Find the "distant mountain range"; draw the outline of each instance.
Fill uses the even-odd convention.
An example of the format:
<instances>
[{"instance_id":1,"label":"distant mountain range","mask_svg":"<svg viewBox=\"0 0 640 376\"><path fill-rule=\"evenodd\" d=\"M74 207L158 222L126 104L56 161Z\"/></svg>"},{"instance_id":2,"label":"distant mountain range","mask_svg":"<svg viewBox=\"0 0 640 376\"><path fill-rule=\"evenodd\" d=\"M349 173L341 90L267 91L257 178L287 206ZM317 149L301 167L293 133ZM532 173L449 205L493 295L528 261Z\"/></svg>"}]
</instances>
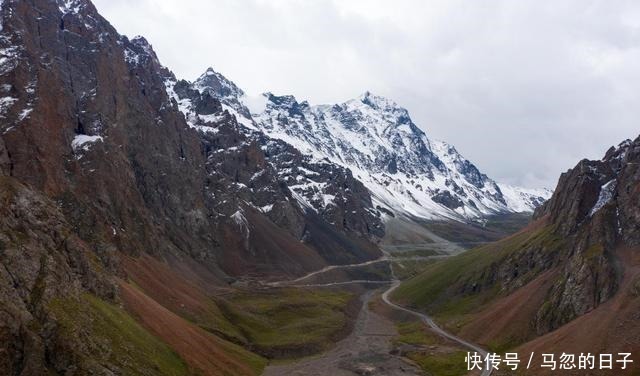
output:
<instances>
[{"instance_id":1,"label":"distant mountain range","mask_svg":"<svg viewBox=\"0 0 640 376\"><path fill-rule=\"evenodd\" d=\"M306 101L298 102L294 96L277 96L270 93L264 94L261 105L250 104L243 91L219 73L210 68L193 83L169 79L166 84L170 94L180 105L181 110L194 127L202 127L210 118L193 104L194 98L187 93L207 94L221 101L223 110L234 115L247 135L258 133L288 143L315 161L324 160L349 169L370 190L375 208L386 215L403 215L415 218L463 221L498 214L517 212L531 212L551 196L549 189L527 189L497 183L482 173L453 147L445 142L430 140L425 133L413 123L407 110L388 99L367 92L358 98L341 104L312 106ZM308 190L316 187L301 183L289 187L303 197Z\"/></svg>"}]
</instances>

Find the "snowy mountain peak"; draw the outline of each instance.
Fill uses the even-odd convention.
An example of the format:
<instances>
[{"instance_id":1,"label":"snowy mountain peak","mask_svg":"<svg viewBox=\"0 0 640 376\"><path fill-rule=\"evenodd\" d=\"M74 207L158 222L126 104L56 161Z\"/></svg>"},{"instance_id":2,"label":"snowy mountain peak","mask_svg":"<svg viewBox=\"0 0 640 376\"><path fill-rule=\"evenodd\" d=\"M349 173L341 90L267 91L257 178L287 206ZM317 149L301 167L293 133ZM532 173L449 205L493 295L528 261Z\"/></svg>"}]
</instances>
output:
<instances>
[{"instance_id":1,"label":"snowy mountain peak","mask_svg":"<svg viewBox=\"0 0 640 376\"><path fill-rule=\"evenodd\" d=\"M395 109L404 110L395 102L385 97L373 94L369 91L368 90L357 98L357 100L370 107L377 110L385 110L387 111Z\"/></svg>"},{"instance_id":2,"label":"snowy mountain peak","mask_svg":"<svg viewBox=\"0 0 640 376\"><path fill-rule=\"evenodd\" d=\"M147 40L147 39L141 36L135 36L129 41L126 37L122 36L120 39L125 45L125 59L127 63L133 66L144 65L150 62L154 62L157 66L161 66L156 54L151 44Z\"/></svg>"},{"instance_id":3,"label":"snowy mountain peak","mask_svg":"<svg viewBox=\"0 0 640 376\"><path fill-rule=\"evenodd\" d=\"M245 95L243 91L233 82L214 70L213 68L209 67L195 82L195 86L201 90L206 90L211 91L218 97L224 98L233 97L237 99Z\"/></svg>"},{"instance_id":4,"label":"snowy mountain peak","mask_svg":"<svg viewBox=\"0 0 640 376\"><path fill-rule=\"evenodd\" d=\"M144 47L150 49L153 47L151 45L146 38L140 35L136 35L138 36L134 36L131 40L131 43L133 43L139 46Z\"/></svg>"},{"instance_id":5,"label":"snowy mountain peak","mask_svg":"<svg viewBox=\"0 0 640 376\"><path fill-rule=\"evenodd\" d=\"M145 54L149 56L157 59L157 57L154 50L153 49L152 45L149 43L147 39L142 36L136 36L131 39L131 43L135 46L142 50Z\"/></svg>"},{"instance_id":6,"label":"snowy mountain peak","mask_svg":"<svg viewBox=\"0 0 640 376\"><path fill-rule=\"evenodd\" d=\"M267 101L266 105L266 109L277 110L286 110L289 116L304 116L304 114L310 110L310 106L307 101L299 102L296 99L293 95L284 95L278 96L271 93L266 94Z\"/></svg>"},{"instance_id":7,"label":"snowy mountain peak","mask_svg":"<svg viewBox=\"0 0 640 376\"><path fill-rule=\"evenodd\" d=\"M292 95L276 95L270 92L265 94L269 102L276 106L289 107L294 107L298 105L296 98Z\"/></svg>"},{"instance_id":8,"label":"snowy mountain peak","mask_svg":"<svg viewBox=\"0 0 640 376\"><path fill-rule=\"evenodd\" d=\"M367 92L356 98L340 104L326 105L312 105L291 95L264 94L262 106L248 106L245 94L234 83L210 68L191 85L201 93L208 92L222 103L223 108L231 113L252 132L258 131L272 138L284 141L316 160L326 160L349 169L370 190L376 206L400 215L429 219L450 219L462 221L507 212L532 211L551 195L546 191L526 190L506 185L501 186L481 172L474 164L465 158L451 145L445 142L430 140L422 129L413 122L408 111L390 99ZM251 112L248 107L260 108Z\"/></svg>"}]
</instances>

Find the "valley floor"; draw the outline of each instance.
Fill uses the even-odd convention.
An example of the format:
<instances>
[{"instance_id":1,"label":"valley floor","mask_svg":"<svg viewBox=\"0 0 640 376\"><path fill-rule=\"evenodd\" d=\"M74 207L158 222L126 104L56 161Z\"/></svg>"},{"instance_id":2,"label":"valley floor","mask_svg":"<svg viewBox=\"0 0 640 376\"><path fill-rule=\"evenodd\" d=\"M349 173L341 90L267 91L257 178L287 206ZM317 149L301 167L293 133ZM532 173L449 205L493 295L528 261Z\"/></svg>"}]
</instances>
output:
<instances>
[{"instance_id":1,"label":"valley floor","mask_svg":"<svg viewBox=\"0 0 640 376\"><path fill-rule=\"evenodd\" d=\"M423 375L419 368L398 355L392 354L392 339L399 335L393 322L387 318L374 312L368 306L377 291L368 291L362 297L363 304L353 331L348 337L338 343L334 349L322 355L291 364L268 366L264 374L266 376L295 375L300 376L318 376L331 375L342 376L365 375L373 374L382 376L411 375Z\"/></svg>"},{"instance_id":2,"label":"valley floor","mask_svg":"<svg viewBox=\"0 0 640 376\"><path fill-rule=\"evenodd\" d=\"M384 257L378 260L357 265L350 265L327 268L310 274L293 281L275 283L312 287L324 286L334 288L352 283L372 288L361 295L362 305L352 332L331 350L325 353L291 363L274 364L266 368L264 376L292 375L308 376L335 375L339 376L370 375L392 376L401 375L441 375L441 367L447 368L446 375L462 375L466 373L463 357L468 349L485 354L484 350L439 328L430 318L425 315L402 307L389 300L389 294L400 284L394 271L398 267L405 269L410 266L407 262L417 262L419 269L422 262L430 262L447 255L414 256L410 253L397 250L392 253L386 252ZM373 263L383 263L389 266L391 272L386 275L387 280L364 283L360 280L344 280L335 283L300 285L323 274L329 277L337 277L330 274L337 269L365 269ZM410 328L411 333L400 333L398 328ZM482 375L490 375L486 370ZM379 287L380 282L386 286Z\"/></svg>"}]
</instances>

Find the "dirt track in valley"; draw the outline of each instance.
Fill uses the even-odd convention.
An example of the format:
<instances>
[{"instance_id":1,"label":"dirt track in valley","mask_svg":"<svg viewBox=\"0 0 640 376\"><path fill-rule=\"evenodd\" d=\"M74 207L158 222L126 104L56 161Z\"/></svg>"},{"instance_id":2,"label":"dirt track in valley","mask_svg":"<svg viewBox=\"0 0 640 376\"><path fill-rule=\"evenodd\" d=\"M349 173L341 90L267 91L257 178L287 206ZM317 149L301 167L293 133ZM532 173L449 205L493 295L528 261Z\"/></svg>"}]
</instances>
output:
<instances>
[{"instance_id":1,"label":"dirt track in valley","mask_svg":"<svg viewBox=\"0 0 640 376\"><path fill-rule=\"evenodd\" d=\"M402 375L407 376L425 375L418 367L399 355L392 354L392 346L391 340L398 334L393 322L369 309L369 303L374 295L381 290L366 292L362 297L363 304L351 334L337 344L335 348L321 355L286 365L273 365L266 368L263 376L279 376L283 375L302 376L323 376L327 375L338 376L369 375L390 376ZM306 286L334 286L351 283L359 283L366 284L370 282L391 284L391 286L382 290L382 299L389 307L409 313L417 317L439 335L452 341L463 347L479 353L485 356L486 350L455 336L443 330L429 317L421 313L399 306L389 300L389 295L400 284L391 268L392 281L353 281L311 285ZM276 282L271 285L305 286L296 284L313 276L339 268L356 268L379 262L390 262L397 259L392 257L387 251L384 256L379 259L360 264L327 267L294 280ZM482 371L482 376L491 376L491 367ZM435 258L431 257L418 257L422 259Z\"/></svg>"},{"instance_id":2,"label":"dirt track in valley","mask_svg":"<svg viewBox=\"0 0 640 376\"><path fill-rule=\"evenodd\" d=\"M369 291L362 296L363 305L351 334L336 345L332 350L315 357L291 364L270 366L265 371L264 376L280 376L284 375L299 376L324 376L328 375L337 376L369 375L392 376L417 376L423 374L417 367L409 363L400 356L391 354L392 347L391 340L397 333L395 326L391 321L369 310L369 304L376 291Z\"/></svg>"}]
</instances>

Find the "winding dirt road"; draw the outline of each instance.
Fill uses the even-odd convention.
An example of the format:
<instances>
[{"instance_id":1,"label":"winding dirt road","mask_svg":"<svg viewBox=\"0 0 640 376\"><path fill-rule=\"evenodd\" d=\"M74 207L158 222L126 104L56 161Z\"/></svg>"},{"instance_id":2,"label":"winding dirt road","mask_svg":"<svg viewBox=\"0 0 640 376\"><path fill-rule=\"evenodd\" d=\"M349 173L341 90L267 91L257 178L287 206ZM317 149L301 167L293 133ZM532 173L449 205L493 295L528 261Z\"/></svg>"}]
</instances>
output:
<instances>
[{"instance_id":1,"label":"winding dirt road","mask_svg":"<svg viewBox=\"0 0 640 376\"><path fill-rule=\"evenodd\" d=\"M270 366L266 368L264 376L273 376L289 375L300 376L320 376L329 375L342 376L365 375L396 376L396 375L415 376L423 374L420 370L399 356L390 354L392 348L391 340L397 333L395 326L391 321L369 310L368 303L376 292L372 290L363 295L363 305L357 318L354 329L350 335L338 343L334 349L317 357L286 365ZM392 281L373 281L359 280L321 284L298 284L310 277L339 268L353 268L362 267L381 262L390 262L395 260L386 251L384 256L378 259L359 264L329 266L296 279L269 283L270 286L325 287L359 283L364 284L384 284L391 283L390 287L382 293L382 300L392 308L411 314L419 318L437 334L479 354L484 360L487 355L487 351L476 345L452 334L442 329L427 315L393 303L389 298L392 292L400 285L401 281L396 278L392 267ZM480 376L490 376L492 372L491 364L486 364Z\"/></svg>"},{"instance_id":2,"label":"winding dirt road","mask_svg":"<svg viewBox=\"0 0 640 376\"><path fill-rule=\"evenodd\" d=\"M291 286L308 279L314 276L331 271L331 270L340 269L356 268L363 267L383 262L388 262L389 260L386 254L378 259L372 260L362 263L355 264L337 265L331 265L318 270L307 274L303 276L293 280L289 280L273 282L268 283L268 285L276 287L281 285L286 284Z\"/></svg>"},{"instance_id":3,"label":"winding dirt road","mask_svg":"<svg viewBox=\"0 0 640 376\"><path fill-rule=\"evenodd\" d=\"M394 308L411 314L418 317L436 333L441 336L459 344L468 349L479 354L485 360L488 352L477 345L476 345L454 335L444 330L435 323L432 318L431 318L425 314L407 308L394 303L390 301L389 296L396 288L400 286L401 281L395 280L390 288L382 294L382 300L388 305ZM480 375L485 376L490 376L492 372L492 368L488 363Z\"/></svg>"}]
</instances>

